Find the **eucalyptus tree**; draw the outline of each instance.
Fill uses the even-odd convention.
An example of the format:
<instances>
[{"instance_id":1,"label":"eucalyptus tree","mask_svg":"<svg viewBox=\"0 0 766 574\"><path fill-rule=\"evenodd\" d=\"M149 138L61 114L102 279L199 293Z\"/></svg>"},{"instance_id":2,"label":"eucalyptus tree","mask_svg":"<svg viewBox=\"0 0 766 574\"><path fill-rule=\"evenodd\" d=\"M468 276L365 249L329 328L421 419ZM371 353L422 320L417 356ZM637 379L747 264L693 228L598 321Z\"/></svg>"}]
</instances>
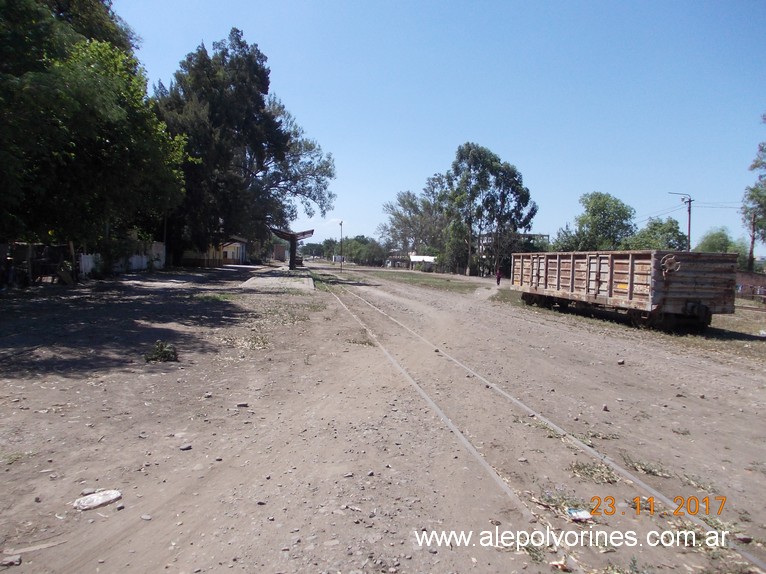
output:
<instances>
[{"instance_id":1,"label":"eucalyptus tree","mask_svg":"<svg viewBox=\"0 0 766 574\"><path fill-rule=\"evenodd\" d=\"M530 190L523 185L523 177L516 167L506 162L496 165L493 179L494 185L486 201L486 212L489 220L494 227L494 240L492 244L492 249L494 257L494 271L499 270L504 255L508 255L518 242L518 231L529 231L533 219L537 212L538 207L531 199Z\"/></svg>"},{"instance_id":2,"label":"eucalyptus tree","mask_svg":"<svg viewBox=\"0 0 766 574\"><path fill-rule=\"evenodd\" d=\"M532 221L537 212L537 206L531 199L530 191L523 184L522 176L515 166L501 160L497 155L485 147L472 143L465 143L458 148L455 159L447 176L450 189L446 209L455 223L448 228L450 249L458 249L462 243L465 247L466 275L470 274L473 254L478 248L493 256L495 269L499 264L501 253L501 237L530 229ZM450 257L455 260L461 259L455 254Z\"/></svg>"},{"instance_id":3,"label":"eucalyptus tree","mask_svg":"<svg viewBox=\"0 0 766 574\"><path fill-rule=\"evenodd\" d=\"M455 248L463 241L467 250L465 274L469 276L476 237L481 238L486 222L485 211L486 206L485 197L489 192L492 184L492 174L495 168L500 162L499 157L488 149L473 143L466 143L458 147L455 159L447 176L451 189L448 204L449 214L462 224L451 228L452 233L465 233L465 238L453 237L451 243Z\"/></svg>"},{"instance_id":4,"label":"eucalyptus tree","mask_svg":"<svg viewBox=\"0 0 766 574\"><path fill-rule=\"evenodd\" d=\"M751 165L750 170L758 172L758 181L752 186L747 187L745 193L741 210L742 218L750 236L750 241L747 268L750 272L754 270L754 249L756 240L766 242L766 142L760 142L757 154ZM766 124L766 113L762 118Z\"/></svg>"},{"instance_id":5,"label":"eucalyptus tree","mask_svg":"<svg viewBox=\"0 0 766 574\"><path fill-rule=\"evenodd\" d=\"M749 245L747 265L747 271L754 271L754 250L756 241L766 241L766 181L760 181L754 185L747 187L743 200L741 211L743 223L748 231L749 237Z\"/></svg>"},{"instance_id":6,"label":"eucalyptus tree","mask_svg":"<svg viewBox=\"0 0 766 574\"><path fill-rule=\"evenodd\" d=\"M448 189L446 178L443 174L435 174L427 179L425 186L419 195L409 191L398 192L394 202L386 202L383 206L383 211L388 217L388 221L379 226L378 233L386 243L405 252L416 251L422 254L434 254L444 250L444 237L447 220L445 209L446 193Z\"/></svg>"}]
</instances>

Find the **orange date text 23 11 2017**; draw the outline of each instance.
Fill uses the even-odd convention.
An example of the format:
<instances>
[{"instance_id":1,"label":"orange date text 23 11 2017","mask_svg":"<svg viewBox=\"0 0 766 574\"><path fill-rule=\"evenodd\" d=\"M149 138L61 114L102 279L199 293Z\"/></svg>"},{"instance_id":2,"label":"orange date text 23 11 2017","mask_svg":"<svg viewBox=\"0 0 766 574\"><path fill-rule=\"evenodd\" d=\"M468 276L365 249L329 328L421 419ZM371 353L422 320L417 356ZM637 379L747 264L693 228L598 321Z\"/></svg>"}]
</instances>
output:
<instances>
[{"instance_id":1,"label":"orange date text 23 11 2017","mask_svg":"<svg viewBox=\"0 0 766 574\"><path fill-rule=\"evenodd\" d=\"M721 515L726 502L726 496L705 497L689 496L691 497L676 496L673 500L675 507L672 512L673 516L693 515ZM604 516L625 515L626 511L618 510L614 496L593 496L591 500L591 515L595 516L606 515ZM654 515L655 511L655 497L642 498L636 497L631 500L631 506L635 515L647 514Z\"/></svg>"}]
</instances>

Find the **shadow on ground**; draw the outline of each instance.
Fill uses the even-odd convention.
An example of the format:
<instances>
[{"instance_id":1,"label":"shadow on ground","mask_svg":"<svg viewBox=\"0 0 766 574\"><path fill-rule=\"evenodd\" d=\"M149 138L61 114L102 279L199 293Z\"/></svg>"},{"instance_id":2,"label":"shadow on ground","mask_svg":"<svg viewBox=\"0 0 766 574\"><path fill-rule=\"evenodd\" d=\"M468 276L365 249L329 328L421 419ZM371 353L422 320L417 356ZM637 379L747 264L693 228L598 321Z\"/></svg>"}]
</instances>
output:
<instances>
[{"instance_id":1,"label":"shadow on ground","mask_svg":"<svg viewBox=\"0 0 766 574\"><path fill-rule=\"evenodd\" d=\"M764 338L756 335L724 329L719 327L708 327L702 331L689 327L680 326L673 329L657 329L655 330L677 335L682 335L695 336L706 339L725 341L742 341L746 342L759 341L764 341ZM634 327L627 314L605 309L579 309L571 307L567 308L556 307L556 311L563 314L586 317L602 320L637 328L642 327Z\"/></svg>"},{"instance_id":2,"label":"shadow on ground","mask_svg":"<svg viewBox=\"0 0 766 574\"><path fill-rule=\"evenodd\" d=\"M212 353L217 350L194 331L225 326L239 321L247 313L232 300L238 285L253 274L250 270L215 269L176 273L157 273L150 275L128 275L112 281L96 282L74 287L47 285L29 291L6 293L0 300L0 369L5 375L39 373L52 373L74 377L105 369L128 368L145 362L145 356L158 340L175 345L182 361L184 353Z\"/></svg>"}]
</instances>

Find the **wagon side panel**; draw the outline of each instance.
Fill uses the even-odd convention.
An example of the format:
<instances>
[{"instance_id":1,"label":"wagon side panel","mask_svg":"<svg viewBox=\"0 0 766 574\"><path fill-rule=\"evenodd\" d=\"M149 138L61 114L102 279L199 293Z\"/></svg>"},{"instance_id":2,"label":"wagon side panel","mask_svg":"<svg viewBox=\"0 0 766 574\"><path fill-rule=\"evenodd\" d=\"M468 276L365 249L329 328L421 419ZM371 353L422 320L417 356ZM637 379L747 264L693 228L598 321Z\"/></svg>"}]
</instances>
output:
<instances>
[{"instance_id":1,"label":"wagon side panel","mask_svg":"<svg viewBox=\"0 0 766 574\"><path fill-rule=\"evenodd\" d=\"M706 307L711 314L734 313L737 254L681 252L663 252L659 251L654 253L652 264L652 309L663 312L684 315L694 314L700 305Z\"/></svg>"}]
</instances>

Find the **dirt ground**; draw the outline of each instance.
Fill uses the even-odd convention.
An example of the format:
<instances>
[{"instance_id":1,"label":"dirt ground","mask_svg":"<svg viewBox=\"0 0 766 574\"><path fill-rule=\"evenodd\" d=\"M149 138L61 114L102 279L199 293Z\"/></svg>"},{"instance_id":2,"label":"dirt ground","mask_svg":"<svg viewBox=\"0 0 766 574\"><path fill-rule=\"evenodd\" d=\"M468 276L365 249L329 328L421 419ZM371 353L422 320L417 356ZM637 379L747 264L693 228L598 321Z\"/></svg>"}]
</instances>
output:
<instances>
[{"instance_id":1,"label":"dirt ground","mask_svg":"<svg viewBox=\"0 0 766 574\"><path fill-rule=\"evenodd\" d=\"M624 325L501 302L508 282L451 277L449 290L403 282L404 274L313 266L310 273L241 268L135 275L70 288L54 285L0 295L0 546L9 571L21 573L154 572L362 573L574 572L626 573L763 572L766 547L766 340L717 328L698 345L689 338L633 329ZM120 490L121 500L90 510L76 510L72 503L86 492ZM443 532L472 533L470 542L427 546L418 537ZM174 346L178 361L146 362L146 355ZM533 538L524 548L515 543L526 535Z\"/></svg>"}]
</instances>

